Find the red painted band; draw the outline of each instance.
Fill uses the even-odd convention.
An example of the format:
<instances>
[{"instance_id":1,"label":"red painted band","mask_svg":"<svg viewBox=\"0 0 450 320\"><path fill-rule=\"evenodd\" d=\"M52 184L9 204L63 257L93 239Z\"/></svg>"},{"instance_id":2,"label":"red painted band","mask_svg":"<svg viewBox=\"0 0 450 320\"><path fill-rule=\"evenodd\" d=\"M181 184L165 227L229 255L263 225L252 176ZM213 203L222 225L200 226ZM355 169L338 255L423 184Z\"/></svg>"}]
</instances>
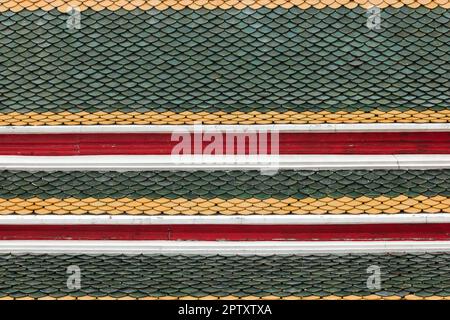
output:
<instances>
[{"instance_id":1,"label":"red painted band","mask_svg":"<svg viewBox=\"0 0 450 320\"><path fill-rule=\"evenodd\" d=\"M380 224L350 225L345 225L0 225L0 240L194 240L215 241L219 240L252 241L299 240L308 241L319 240L323 241L342 240L450 240L450 224Z\"/></svg>"},{"instance_id":2,"label":"red painted band","mask_svg":"<svg viewBox=\"0 0 450 320\"><path fill-rule=\"evenodd\" d=\"M121 134L8 134L0 135L0 155L30 155L49 156L82 155L170 155L180 140L171 141L171 133L141 133ZM286 154L425 154L450 154L450 132L397 132L375 133L279 133L279 154ZM248 137L245 143L238 139L229 137L230 144L227 150L227 138L216 145L222 147L222 153L219 148L218 154L236 154L277 153L270 150L270 135L266 144L264 136L260 136L250 144ZM190 139L191 150L185 149L183 154L202 153L193 147L194 139ZM210 141L203 141L203 152L212 146ZM267 146L268 152L258 148L256 141ZM239 138L245 138L241 134Z\"/></svg>"}]
</instances>

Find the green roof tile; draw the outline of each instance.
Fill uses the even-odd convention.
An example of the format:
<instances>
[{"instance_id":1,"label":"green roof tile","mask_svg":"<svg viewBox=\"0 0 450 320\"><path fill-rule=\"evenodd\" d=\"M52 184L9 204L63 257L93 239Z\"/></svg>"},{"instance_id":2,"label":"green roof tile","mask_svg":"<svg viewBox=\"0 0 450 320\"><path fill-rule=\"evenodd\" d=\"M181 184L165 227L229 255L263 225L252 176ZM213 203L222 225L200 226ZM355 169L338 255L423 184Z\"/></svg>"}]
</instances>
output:
<instances>
[{"instance_id":1,"label":"green roof tile","mask_svg":"<svg viewBox=\"0 0 450 320\"><path fill-rule=\"evenodd\" d=\"M139 10L95 11L89 9L81 13L81 29L72 31L66 28L67 14L56 11L37 11L4 12L0 14L0 78L1 112L118 111L128 112L239 111L326 111L417 110L448 110L450 98L448 52L450 12L442 8L385 8L382 12L382 31L371 31L366 28L367 13L363 8L285 9L278 7L274 9L262 8L257 10L217 9L146 11Z\"/></svg>"},{"instance_id":2,"label":"green roof tile","mask_svg":"<svg viewBox=\"0 0 450 320\"><path fill-rule=\"evenodd\" d=\"M154 171L132 172L100 172L90 171L58 172L0 171L0 198L26 198L37 197L45 199L54 197L59 198L108 198L121 198L126 197L134 199L143 197L154 199L165 197L173 199L179 197L190 199L200 197L208 199L218 197L225 199L237 198L246 199L255 197L261 199L273 198L280 199L291 197L299 199L310 197L314 198L331 197L387 196L392 197L403 195L411 197L421 195L430 196L450 196L450 170L342 170L306 171L282 170L271 176L262 174L258 171Z\"/></svg>"},{"instance_id":3,"label":"green roof tile","mask_svg":"<svg viewBox=\"0 0 450 320\"><path fill-rule=\"evenodd\" d=\"M173 256L159 255L41 255L34 254L18 255L0 254L0 297L5 296L21 297L27 296L38 297L47 296L60 297L65 295L102 297L106 295L116 297L131 296L137 298L147 296L183 296L190 295L199 297L208 295L221 296L233 295L238 296L265 296L269 295L288 296L335 295L339 296L376 294L382 296L398 295L402 297L411 294L421 297L436 296L445 296L449 295L450 280L446 273L446 269L450 263L450 255L446 253L424 254L365 254L319 255L228 256L214 255ZM80 266L82 286L78 291L66 288L67 269L71 265ZM367 268L373 264L381 268L381 289L367 289Z\"/></svg>"}]
</instances>

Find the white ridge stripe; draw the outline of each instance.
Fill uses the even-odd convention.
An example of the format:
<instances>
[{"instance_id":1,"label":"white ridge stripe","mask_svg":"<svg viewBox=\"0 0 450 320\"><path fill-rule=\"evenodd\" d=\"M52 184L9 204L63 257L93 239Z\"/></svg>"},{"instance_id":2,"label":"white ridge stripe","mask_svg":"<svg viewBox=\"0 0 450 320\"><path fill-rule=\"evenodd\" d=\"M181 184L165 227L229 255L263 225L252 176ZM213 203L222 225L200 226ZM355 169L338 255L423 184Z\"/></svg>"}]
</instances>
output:
<instances>
[{"instance_id":1,"label":"white ridge stripe","mask_svg":"<svg viewBox=\"0 0 450 320\"><path fill-rule=\"evenodd\" d=\"M112 155L78 156L0 156L0 169L15 170L28 170L63 171L86 170L106 171L110 170L119 171L142 170L260 170L269 174L279 169L316 170L341 169L436 169L450 168L450 154L441 155L437 154L429 155L415 154L403 154L401 155L249 155L222 155L214 156L190 155L182 156L160 155Z\"/></svg>"},{"instance_id":2,"label":"white ridge stripe","mask_svg":"<svg viewBox=\"0 0 450 320\"><path fill-rule=\"evenodd\" d=\"M93 241L63 240L49 241L45 240L21 241L0 241L0 253L46 253L55 254L59 253L78 254L197 254L205 255L212 254L257 255L290 254L329 254L362 253L421 252L450 252L450 241L308 241L232 241L223 242L209 241Z\"/></svg>"},{"instance_id":3,"label":"white ridge stripe","mask_svg":"<svg viewBox=\"0 0 450 320\"><path fill-rule=\"evenodd\" d=\"M397 214L393 215L385 214L374 215L368 214L354 215L342 214L340 215L289 216L273 216L261 215L247 216L243 215L233 216L141 216L119 215L104 215L66 216L44 215L31 215L26 216L12 215L0 216L0 225L94 225L98 224L107 225L159 225L166 224L170 225L185 224L194 225L211 224L220 225L224 224L239 225L318 225L341 224L397 224L401 223L410 224L419 224L450 223L450 214Z\"/></svg>"},{"instance_id":4,"label":"white ridge stripe","mask_svg":"<svg viewBox=\"0 0 450 320\"><path fill-rule=\"evenodd\" d=\"M202 130L209 132L241 132L249 130L253 130L307 133L322 132L401 132L450 131L450 123L373 123L365 124L358 123L354 124L294 124L246 125L201 125ZM200 125L83 125L69 126L62 125L58 126L0 126L0 134L47 134L70 133L170 133L176 131L188 131L193 132L194 128L200 128Z\"/></svg>"}]
</instances>

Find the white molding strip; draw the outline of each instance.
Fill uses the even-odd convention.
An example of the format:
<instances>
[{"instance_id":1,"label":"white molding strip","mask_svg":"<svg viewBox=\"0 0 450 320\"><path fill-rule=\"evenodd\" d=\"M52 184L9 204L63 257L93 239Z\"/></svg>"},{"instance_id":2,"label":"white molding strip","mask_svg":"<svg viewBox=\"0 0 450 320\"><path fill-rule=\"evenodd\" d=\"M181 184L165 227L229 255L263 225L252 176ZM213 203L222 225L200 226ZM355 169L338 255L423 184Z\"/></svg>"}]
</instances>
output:
<instances>
[{"instance_id":1,"label":"white molding strip","mask_svg":"<svg viewBox=\"0 0 450 320\"><path fill-rule=\"evenodd\" d=\"M117 155L73 156L0 156L0 169L17 170L37 170L56 171L90 170L105 171L112 170L116 171L145 170L260 170L269 174L280 169L314 170L343 169L433 169L450 168L450 154L440 155L416 155L406 154L404 155L235 155L220 155L216 156L190 155L182 156L160 155Z\"/></svg>"},{"instance_id":2,"label":"white molding strip","mask_svg":"<svg viewBox=\"0 0 450 320\"><path fill-rule=\"evenodd\" d=\"M200 254L204 255L213 254L252 255L295 254L335 254L358 253L383 253L406 252L450 252L450 241L308 241L257 241L253 242L245 241L229 241L225 242L207 241L113 241L83 241L63 240L49 241L45 240L21 241L0 241L0 253L34 253L65 254L185 254Z\"/></svg>"},{"instance_id":3,"label":"white molding strip","mask_svg":"<svg viewBox=\"0 0 450 320\"><path fill-rule=\"evenodd\" d=\"M192 132L200 129L206 132L241 132L251 130L309 133L322 132L420 132L431 131L435 132L450 131L450 123L371 123L367 124L282 124L260 125L154 125L88 125L68 126L64 125L60 126L0 126L0 134L50 134L73 133L170 133L175 131Z\"/></svg>"},{"instance_id":4,"label":"white molding strip","mask_svg":"<svg viewBox=\"0 0 450 320\"><path fill-rule=\"evenodd\" d=\"M340 214L342 215L282 216L273 216L261 215L247 216L243 215L233 216L143 216L117 215L91 215L75 216L39 215L12 215L0 216L0 225L107 225L176 225L180 224L199 225L206 224L221 225L225 224L236 225L315 225L346 224L419 224L450 223L450 214L382 214L376 215L366 214L356 215Z\"/></svg>"}]
</instances>

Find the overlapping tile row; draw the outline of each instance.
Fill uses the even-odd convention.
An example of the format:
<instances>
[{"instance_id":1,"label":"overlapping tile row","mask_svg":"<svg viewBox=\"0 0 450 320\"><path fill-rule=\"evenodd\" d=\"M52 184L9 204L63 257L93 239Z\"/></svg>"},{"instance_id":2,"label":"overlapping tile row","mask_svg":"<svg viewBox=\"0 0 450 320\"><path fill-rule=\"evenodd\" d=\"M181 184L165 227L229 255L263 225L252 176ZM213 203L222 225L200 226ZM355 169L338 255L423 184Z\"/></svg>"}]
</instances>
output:
<instances>
[{"instance_id":1,"label":"overlapping tile row","mask_svg":"<svg viewBox=\"0 0 450 320\"><path fill-rule=\"evenodd\" d=\"M92 9L96 11L105 10L120 10L118 9L132 10L138 8L144 10L153 9L164 10L168 8L179 10L187 8L194 9L198 9L202 8L209 9L227 9L234 8L238 9L249 8L256 9L264 7L271 8L281 7L285 8L298 7L302 9L315 8L321 9L325 7L337 8L341 6L351 8L358 6L365 8L369 8L375 5L380 8L384 8L390 6L397 8L404 6L415 8L422 6L429 8L433 8L440 6L446 8L450 7L448 1L444 0L349 0L260 0L253 1L237 0L176 0L174 1L166 0L97 0L93 1L83 0L5 0L0 5L0 11L5 11L9 10L13 11L42 9L46 10L57 9L65 13L70 7L77 7L81 10Z\"/></svg>"},{"instance_id":2,"label":"overlapping tile row","mask_svg":"<svg viewBox=\"0 0 450 320\"><path fill-rule=\"evenodd\" d=\"M450 212L450 170L349 170L327 171L303 171L283 170L271 176L263 175L257 171L160 171L130 172L48 172L2 171L0 175L0 214L130 214L163 215L266 214L332 214L431 213Z\"/></svg>"},{"instance_id":3,"label":"overlapping tile row","mask_svg":"<svg viewBox=\"0 0 450 320\"><path fill-rule=\"evenodd\" d=\"M39 113L35 112L20 113L16 112L8 113L0 113L0 125L5 126L12 125L16 126L71 125L162 125L166 124L175 125L203 123L208 124L297 124L346 123L445 123L450 122L450 110L435 110L417 111L410 109L406 111L395 110L391 111L374 110L369 112L360 111L350 112L345 111L331 112L327 111L313 112L309 111L301 112L290 111L286 112L278 112L274 111L264 112L252 111L247 113L238 111L232 112L217 112L211 113L206 111L196 113L188 111L178 113L170 111L160 113L156 112L132 112L126 113L118 111L109 113L101 111L92 113L86 112L62 112L58 113L50 112Z\"/></svg>"},{"instance_id":4,"label":"overlapping tile row","mask_svg":"<svg viewBox=\"0 0 450 320\"><path fill-rule=\"evenodd\" d=\"M446 75L450 71L446 60L450 15L441 5L434 8L386 7L383 11L382 30L376 31L367 29L367 13L364 8L328 7L303 9L298 7L207 9L186 9L148 10L121 8L122 3L114 10L87 9L81 13L81 28L72 30L66 26L68 15L55 10L33 10L8 11L0 13L0 38L1 104L0 125L113 124L182 124L200 121L207 123L246 123L431 122L449 122L449 84Z\"/></svg>"},{"instance_id":5,"label":"overlapping tile row","mask_svg":"<svg viewBox=\"0 0 450 320\"><path fill-rule=\"evenodd\" d=\"M446 253L435 253L431 254L357 254L335 255L281 255L265 256L177 255L173 256L157 255L41 255L34 254L20 255L0 254L0 298L5 299L44 299L48 298L65 299L243 299L426 299L447 299L450 295L450 255ZM70 265L80 267L82 285L80 289L67 289L67 269ZM367 289L367 269L372 266L380 267L382 289Z\"/></svg>"}]
</instances>

